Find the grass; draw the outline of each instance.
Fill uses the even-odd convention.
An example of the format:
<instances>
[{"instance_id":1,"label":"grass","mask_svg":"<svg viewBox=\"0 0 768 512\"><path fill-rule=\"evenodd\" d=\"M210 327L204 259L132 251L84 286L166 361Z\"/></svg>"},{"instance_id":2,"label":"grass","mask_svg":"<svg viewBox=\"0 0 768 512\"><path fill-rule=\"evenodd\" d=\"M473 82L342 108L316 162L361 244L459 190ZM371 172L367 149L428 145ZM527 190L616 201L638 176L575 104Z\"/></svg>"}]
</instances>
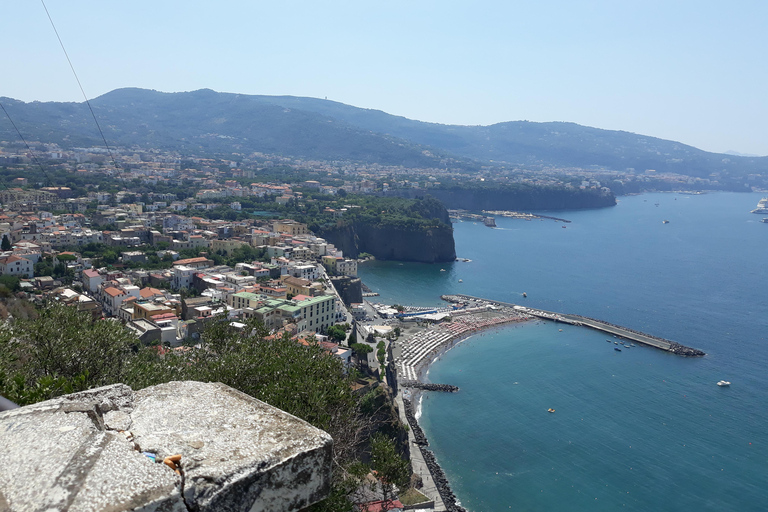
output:
<instances>
[{"instance_id":1,"label":"grass","mask_svg":"<svg viewBox=\"0 0 768 512\"><path fill-rule=\"evenodd\" d=\"M399 498L401 503L404 505L414 505L416 504L430 501L430 499L416 489L412 488L401 494Z\"/></svg>"}]
</instances>

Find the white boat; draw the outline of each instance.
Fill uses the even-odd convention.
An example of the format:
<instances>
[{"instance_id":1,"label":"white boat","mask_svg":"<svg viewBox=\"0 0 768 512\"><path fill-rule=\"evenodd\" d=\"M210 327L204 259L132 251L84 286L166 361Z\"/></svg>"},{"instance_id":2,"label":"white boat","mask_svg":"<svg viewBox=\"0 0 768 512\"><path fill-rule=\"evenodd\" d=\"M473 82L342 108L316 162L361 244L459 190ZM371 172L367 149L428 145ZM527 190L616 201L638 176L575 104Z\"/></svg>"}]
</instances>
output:
<instances>
[{"instance_id":1,"label":"white boat","mask_svg":"<svg viewBox=\"0 0 768 512\"><path fill-rule=\"evenodd\" d=\"M765 198L760 199L757 205L756 209L752 210L751 213L764 214L768 213L768 197L763 197Z\"/></svg>"},{"instance_id":2,"label":"white boat","mask_svg":"<svg viewBox=\"0 0 768 512\"><path fill-rule=\"evenodd\" d=\"M728 381L722 380L718 382L717 381L717 385L723 387L730 386L731 383Z\"/></svg>"}]
</instances>

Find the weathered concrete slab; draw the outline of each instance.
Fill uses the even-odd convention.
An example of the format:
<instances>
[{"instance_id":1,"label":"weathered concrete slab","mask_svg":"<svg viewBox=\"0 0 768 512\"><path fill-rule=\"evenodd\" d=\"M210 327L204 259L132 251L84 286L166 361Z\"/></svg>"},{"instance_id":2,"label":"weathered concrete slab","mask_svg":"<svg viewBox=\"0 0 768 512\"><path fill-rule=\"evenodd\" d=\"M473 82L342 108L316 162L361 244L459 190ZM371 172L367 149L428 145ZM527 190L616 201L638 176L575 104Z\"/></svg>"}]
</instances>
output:
<instances>
[{"instance_id":1,"label":"weathered concrete slab","mask_svg":"<svg viewBox=\"0 0 768 512\"><path fill-rule=\"evenodd\" d=\"M134 448L124 435L104 428L103 411L129 410L133 393L128 386L118 385L64 397L17 409L0 414L0 483L0 509L13 511L62 510L82 511L99 510L129 510L142 506L157 510L186 511L180 496L180 480L169 468L153 463Z\"/></svg>"},{"instance_id":2,"label":"weathered concrete slab","mask_svg":"<svg viewBox=\"0 0 768 512\"><path fill-rule=\"evenodd\" d=\"M328 434L291 415L222 384L205 384L197 382L172 382L136 392L131 431L142 450L156 452L161 458L175 454L182 454L181 466L185 477L183 493L187 503L195 502L200 510L223 511L244 510L243 505L250 504L251 511L298 510L324 498L330 489L331 439Z\"/></svg>"},{"instance_id":3,"label":"weathered concrete slab","mask_svg":"<svg viewBox=\"0 0 768 512\"><path fill-rule=\"evenodd\" d=\"M0 510L19 511L68 510L73 511L123 511L134 510L168 512L223 510L299 510L325 497L330 487L331 438L327 434L290 415L221 384L206 384L194 382L174 382L135 392L123 385L110 386L0 413ZM161 462L164 456L181 453L180 475ZM140 452L154 452L158 455L156 463Z\"/></svg>"}]
</instances>

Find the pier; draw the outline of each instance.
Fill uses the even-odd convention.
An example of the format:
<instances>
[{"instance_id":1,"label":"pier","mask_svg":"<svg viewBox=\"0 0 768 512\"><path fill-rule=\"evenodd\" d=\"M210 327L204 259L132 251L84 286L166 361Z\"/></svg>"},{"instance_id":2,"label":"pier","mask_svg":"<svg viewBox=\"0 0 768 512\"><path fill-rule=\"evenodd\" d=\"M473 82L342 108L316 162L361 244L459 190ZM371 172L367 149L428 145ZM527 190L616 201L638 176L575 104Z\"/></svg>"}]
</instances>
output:
<instances>
[{"instance_id":1,"label":"pier","mask_svg":"<svg viewBox=\"0 0 768 512\"><path fill-rule=\"evenodd\" d=\"M468 301L481 302L499 306L512 308L518 312L546 320L591 328L613 336L680 355L687 356L701 356L706 355L703 351L682 345L676 342L596 319L577 315L560 313L482 298L460 294L450 296L449 300L455 298Z\"/></svg>"}]
</instances>

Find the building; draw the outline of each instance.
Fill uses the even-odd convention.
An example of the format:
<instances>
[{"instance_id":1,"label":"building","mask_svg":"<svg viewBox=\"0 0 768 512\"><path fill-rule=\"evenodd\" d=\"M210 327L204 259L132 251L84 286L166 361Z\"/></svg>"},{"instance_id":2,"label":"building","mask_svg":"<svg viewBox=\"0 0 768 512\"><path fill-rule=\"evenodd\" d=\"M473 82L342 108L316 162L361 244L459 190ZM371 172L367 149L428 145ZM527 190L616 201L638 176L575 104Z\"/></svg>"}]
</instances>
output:
<instances>
[{"instance_id":1,"label":"building","mask_svg":"<svg viewBox=\"0 0 768 512\"><path fill-rule=\"evenodd\" d=\"M172 270L171 283L171 288L177 290L190 288L192 284L196 268L184 265L176 265L176 261Z\"/></svg>"},{"instance_id":2,"label":"building","mask_svg":"<svg viewBox=\"0 0 768 512\"><path fill-rule=\"evenodd\" d=\"M99 285L104 281L103 276L96 271L91 269L87 269L82 271L82 280L84 287L92 293L96 293L99 288Z\"/></svg>"},{"instance_id":3,"label":"building","mask_svg":"<svg viewBox=\"0 0 768 512\"><path fill-rule=\"evenodd\" d=\"M29 260L16 255L9 255L11 256L0 257L0 275L8 275L31 278L34 277L33 263Z\"/></svg>"},{"instance_id":4,"label":"building","mask_svg":"<svg viewBox=\"0 0 768 512\"><path fill-rule=\"evenodd\" d=\"M280 220L273 222L272 228L274 232L281 233L286 233L293 236L310 234L310 232L306 224L300 223L296 221L288 219Z\"/></svg>"},{"instance_id":5,"label":"building","mask_svg":"<svg viewBox=\"0 0 768 512\"><path fill-rule=\"evenodd\" d=\"M182 266L194 268L201 268L210 267L214 265L214 261L204 257L198 257L192 258L178 260L172 263L174 268Z\"/></svg>"}]
</instances>

